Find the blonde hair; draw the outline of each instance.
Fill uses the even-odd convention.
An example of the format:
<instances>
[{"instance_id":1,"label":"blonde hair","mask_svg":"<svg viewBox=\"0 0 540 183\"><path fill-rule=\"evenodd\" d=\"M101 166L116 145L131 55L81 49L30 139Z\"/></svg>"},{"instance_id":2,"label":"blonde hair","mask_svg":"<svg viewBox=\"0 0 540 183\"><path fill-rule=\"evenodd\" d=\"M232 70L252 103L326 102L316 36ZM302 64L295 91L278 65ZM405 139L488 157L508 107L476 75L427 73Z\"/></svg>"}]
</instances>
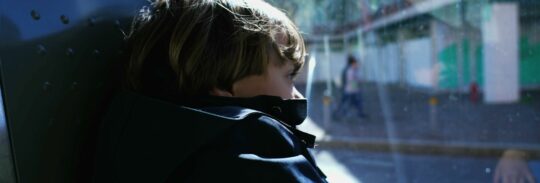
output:
<instances>
[{"instance_id":1,"label":"blonde hair","mask_svg":"<svg viewBox=\"0 0 540 183\"><path fill-rule=\"evenodd\" d=\"M281 65L290 60L298 70L304 63L305 47L303 39L297 28L283 12L263 1L257 0L156 0L148 7L144 7L135 19L128 37L130 45L130 53L126 70L128 87L132 89L156 97L170 99L183 99L207 94L211 89L216 88L231 91L234 82L251 75L259 75L264 73L269 63L269 50L276 50L283 59Z\"/></svg>"}]
</instances>

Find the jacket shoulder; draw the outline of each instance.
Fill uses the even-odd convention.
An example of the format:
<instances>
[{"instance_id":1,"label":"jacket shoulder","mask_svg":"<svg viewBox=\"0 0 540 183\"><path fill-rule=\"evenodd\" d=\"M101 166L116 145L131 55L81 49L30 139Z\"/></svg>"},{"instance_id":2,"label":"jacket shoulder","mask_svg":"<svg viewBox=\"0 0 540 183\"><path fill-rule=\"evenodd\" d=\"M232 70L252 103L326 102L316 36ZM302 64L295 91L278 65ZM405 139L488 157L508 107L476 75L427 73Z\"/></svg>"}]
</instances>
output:
<instances>
[{"instance_id":1,"label":"jacket shoulder","mask_svg":"<svg viewBox=\"0 0 540 183\"><path fill-rule=\"evenodd\" d=\"M218 137L211 143L196 154L189 163L184 164L181 168L176 171L181 178L182 176L181 172L186 172L187 178L183 179L193 182L212 182L228 180L234 180L237 182L326 182L322 173L313 161L311 156L305 147L288 127L278 121L271 116L260 111L239 107L218 107L214 109L202 109L208 113L232 120L238 120L233 127L229 128L227 132ZM203 176L206 174L211 174L216 176Z\"/></svg>"},{"instance_id":2,"label":"jacket shoulder","mask_svg":"<svg viewBox=\"0 0 540 183\"><path fill-rule=\"evenodd\" d=\"M255 110L243 107L229 106L222 107L211 107L200 109L206 112L210 115L214 115L223 119L236 121L234 127L230 128L226 134L225 139L232 141L231 145L238 147L248 147L257 148L280 145L282 149L289 149L295 146L294 139L296 139L290 130L276 119L274 119L271 115ZM252 139L250 140L244 140L246 139Z\"/></svg>"}]
</instances>

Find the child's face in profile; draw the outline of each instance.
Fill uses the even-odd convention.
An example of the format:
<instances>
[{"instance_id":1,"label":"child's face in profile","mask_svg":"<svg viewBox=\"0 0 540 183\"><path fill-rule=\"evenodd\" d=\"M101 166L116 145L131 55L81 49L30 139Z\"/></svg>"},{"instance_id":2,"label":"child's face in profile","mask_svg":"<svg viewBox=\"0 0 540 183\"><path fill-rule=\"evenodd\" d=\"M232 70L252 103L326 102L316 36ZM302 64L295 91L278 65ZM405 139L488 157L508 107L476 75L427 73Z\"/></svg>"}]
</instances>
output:
<instances>
[{"instance_id":1,"label":"child's face in profile","mask_svg":"<svg viewBox=\"0 0 540 183\"><path fill-rule=\"evenodd\" d=\"M291 61L285 61L285 64L278 64L282 63L281 58L276 52L277 51L272 51L269 56L271 62L268 64L266 72L261 75L257 75L249 76L234 83L233 86L233 92L236 97L251 97L259 95L265 95L278 96L284 99L303 98L303 97L295 88L293 80L296 73L295 69Z\"/></svg>"},{"instance_id":2,"label":"child's face in profile","mask_svg":"<svg viewBox=\"0 0 540 183\"><path fill-rule=\"evenodd\" d=\"M268 65L266 70L263 74L248 76L233 83L232 93L220 90L218 91L214 90L212 94L221 96L238 97L252 97L262 95L278 96L284 99L293 99L304 98L296 89L293 82L294 77L296 73L295 69L291 61L285 61L285 64L278 64L282 63L281 58L276 51L272 51L269 56L270 63Z\"/></svg>"}]
</instances>

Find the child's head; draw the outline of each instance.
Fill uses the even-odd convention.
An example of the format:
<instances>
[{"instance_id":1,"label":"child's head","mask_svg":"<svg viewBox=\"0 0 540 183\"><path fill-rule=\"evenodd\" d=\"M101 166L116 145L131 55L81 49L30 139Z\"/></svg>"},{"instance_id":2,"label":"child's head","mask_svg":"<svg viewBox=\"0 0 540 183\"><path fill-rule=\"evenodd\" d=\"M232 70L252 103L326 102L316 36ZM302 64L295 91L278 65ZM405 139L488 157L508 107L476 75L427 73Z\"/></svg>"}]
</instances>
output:
<instances>
[{"instance_id":1,"label":"child's head","mask_svg":"<svg viewBox=\"0 0 540 183\"><path fill-rule=\"evenodd\" d=\"M292 98L294 89L291 78L303 64L305 52L303 39L298 30L292 22L283 12L260 0L156 0L151 7L143 8L135 20L129 36L130 50L130 57L126 70L128 85L133 89L144 94L160 98L171 99L186 99L209 94L225 96L248 97L259 95L273 95L285 98Z\"/></svg>"}]
</instances>

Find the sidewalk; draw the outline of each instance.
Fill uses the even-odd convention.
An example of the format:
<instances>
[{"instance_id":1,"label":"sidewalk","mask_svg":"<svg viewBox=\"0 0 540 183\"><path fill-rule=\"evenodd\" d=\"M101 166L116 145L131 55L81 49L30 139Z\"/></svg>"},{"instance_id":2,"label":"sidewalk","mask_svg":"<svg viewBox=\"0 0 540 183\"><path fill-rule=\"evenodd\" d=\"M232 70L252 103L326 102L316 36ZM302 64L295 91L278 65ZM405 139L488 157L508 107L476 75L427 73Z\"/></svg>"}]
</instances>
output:
<instances>
[{"instance_id":1,"label":"sidewalk","mask_svg":"<svg viewBox=\"0 0 540 183\"><path fill-rule=\"evenodd\" d=\"M390 148L400 148L404 150L412 148L430 147L427 149L446 151L465 151L478 150L496 153L507 148L516 148L540 151L540 91L522 92L522 102L511 104L487 104L470 102L467 95L445 93L435 94L437 100L435 122L430 121L430 107L429 103L430 95L426 92L394 86L385 86L391 112L386 124L382 111L378 87L373 83L363 85L364 108L369 117L368 119L361 119L348 115L339 121L333 120L325 126L324 122L322 97L325 89L325 84L317 84L313 85L312 95L309 101L309 119L300 128L317 135L319 144L329 147L340 146L377 149L382 150ZM389 122L395 127L394 139L390 139L387 126ZM335 91L333 102L340 98ZM298 86L299 90L306 87ZM335 106L334 102L331 106Z\"/></svg>"}]
</instances>

